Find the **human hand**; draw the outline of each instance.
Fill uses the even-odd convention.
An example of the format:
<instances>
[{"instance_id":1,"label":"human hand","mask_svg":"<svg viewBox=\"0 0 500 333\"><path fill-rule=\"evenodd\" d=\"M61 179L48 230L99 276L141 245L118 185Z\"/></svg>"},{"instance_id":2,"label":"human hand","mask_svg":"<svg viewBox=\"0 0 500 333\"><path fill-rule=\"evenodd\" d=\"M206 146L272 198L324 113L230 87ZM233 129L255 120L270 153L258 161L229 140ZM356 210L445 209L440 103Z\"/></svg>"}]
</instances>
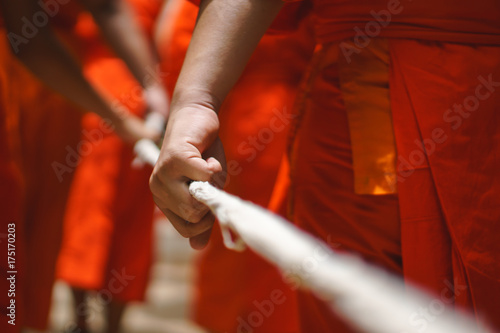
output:
<instances>
[{"instance_id":1,"label":"human hand","mask_svg":"<svg viewBox=\"0 0 500 333\"><path fill-rule=\"evenodd\" d=\"M168 117L170 100L168 95L165 89L162 85L158 84L153 84L144 88L143 92L143 96L147 106L148 112L161 114L166 120Z\"/></svg>"},{"instance_id":2,"label":"human hand","mask_svg":"<svg viewBox=\"0 0 500 333\"><path fill-rule=\"evenodd\" d=\"M151 140L155 142L159 141L162 132L160 130L152 128L146 125L144 121L140 118L130 113L126 112L122 112L118 117L112 120L112 124L114 125L114 130L125 142L133 144L134 143L141 139L147 139Z\"/></svg>"},{"instance_id":3,"label":"human hand","mask_svg":"<svg viewBox=\"0 0 500 333\"><path fill-rule=\"evenodd\" d=\"M145 119L146 126L151 129L159 132L164 133L169 111L169 103L170 101L168 95L163 87L157 84L151 85L145 88L143 92L143 96L147 106L147 113Z\"/></svg>"},{"instance_id":4,"label":"human hand","mask_svg":"<svg viewBox=\"0 0 500 333\"><path fill-rule=\"evenodd\" d=\"M196 249L202 249L208 242L215 218L206 206L200 203L191 196L188 188L190 181L209 181L214 185L222 188L225 182L225 158L222 144L217 135L219 127L218 115L210 108L198 105L183 108L171 113L169 119L160 155L150 180L150 186L155 202L179 233L183 236L190 239L191 246Z\"/></svg>"}]
</instances>

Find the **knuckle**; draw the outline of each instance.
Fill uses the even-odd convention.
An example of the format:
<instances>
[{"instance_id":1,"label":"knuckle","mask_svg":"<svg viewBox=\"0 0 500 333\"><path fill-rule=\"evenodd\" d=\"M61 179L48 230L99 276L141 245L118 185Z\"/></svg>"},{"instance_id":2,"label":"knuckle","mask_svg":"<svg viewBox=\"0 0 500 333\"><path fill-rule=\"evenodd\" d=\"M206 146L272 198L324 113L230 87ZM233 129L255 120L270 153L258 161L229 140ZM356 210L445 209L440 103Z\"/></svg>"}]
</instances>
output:
<instances>
[{"instance_id":1,"label":"knuckle","mask_svg":"<svg viewBox=\"0 0 500 333\"><path fill-rule=\"evenodd\" d=\"M170 169L177 164L182 161L182 156L180 156L179 151L178 153L179 148L174 146L168 145L165 150L166 151L164 155L162 157L161 163L161 167Z\"/></svg>"},{"instance_id":2,"label":"knuckle","mask_svg":"<svg viewBox=\"0 0 500 333\"><path fill-rule=\"evenodd\" d=\"M159 180L158 176L154 170L149 179L149 185L151 192L156 193L159 187L159 183L158 185Z\"/></svg>"},{"instance_id":3,"label":"knuckle","mask_svg":"<svg viewBox=\"0 0 500 333\"><path fill-rule=\"evenodd\" d=\"M200 213L196 208L190 205L183 203L179 204L179 209L182 217L186 220L190 222L195 223L199 222L203 216Z\"/></svg>"},{"instance_id":4,"label":"knuckle","mask_svg":"<svg viewBox=\"0 0 500 333\"><path fill-rule=\"evenodd\" d=\"M191 238L197 236L199 233L192 230L190 230L186 232L186 234L185 238Z\"/></svg>"},{"instance_id":5,"label":"knuckle","mask_svg":"<svg viewBox=\"0 0 500 333\"><path fill-rule=\"evenodd\" d=\"M194 211L193 213L189 215L187 220L192 223L199 223L203 217L203 216L198 213Z\"/></svg>"},{"instance_id":6,"label":"knuckle","mask_svg":"<svg viewBox=\"0 0 500 333\"><path fill-rule=\"evenodd\" d=\"M155 166L153 173L157 174L168 174L172 167L176 162L175 153L173 156L172 151L172 149L168 148L164 148L164 153L162 149L162 152Z\"/></svg>"},{"instance_id":7,"label":"knuckle","mask_svg":"<svg viewBox=\"0 0 500 333\"><path fill-rule=\"evenodd\" d=\"M164 174L165 173L162 168L158 163L154 168L149 179L150 187L159 188L161 188L163 185L163 177L162 177Z\"/></svg>"},{"instance_id":8,"label":"knuckle","mask_svg":"<svg viewBox=\"0 0 500 333\"><path fill-rule=\"evenodd\" d=\"M181 230L183 231L179 231L180 235L184 238L188 238L192 237L191 235L192 233L187 230Z\"/></svg>"},{"instance_id":9,"label":"knuckle","mask_svg":"<svg viewBox=\"0 0 500 333\"><path fill-rule=\"evenodd\" d=\"M188 219L190 222L194 223L198 223L203 219L206 214L206 211L203 210L193 209L191 214Z\"/></svg>"},{"instance_id":10,"label":"knuckle","mask_svg":"<svg viewBox=\"0 0 500 333\"><path fill-rule=\"evenodd\" d=\"M182 229L181 235L185 238L189 238L197 236L200 232L193 227L195 226L189 225L185 225Z\"/></svg>"}]
</instances>

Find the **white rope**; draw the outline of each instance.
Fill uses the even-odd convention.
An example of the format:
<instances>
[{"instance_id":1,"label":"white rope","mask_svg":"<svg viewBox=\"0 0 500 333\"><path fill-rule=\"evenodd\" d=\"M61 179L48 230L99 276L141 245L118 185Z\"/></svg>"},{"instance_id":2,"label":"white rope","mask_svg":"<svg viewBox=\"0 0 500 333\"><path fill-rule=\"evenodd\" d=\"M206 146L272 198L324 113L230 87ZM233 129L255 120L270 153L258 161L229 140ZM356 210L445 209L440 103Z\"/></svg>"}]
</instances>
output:
<instances>
[{"instance_id":1,"label":"white rope","mask_svg":"<svg viewBox=\"0 0 500 333\"><path fill-rule=\"evenodd\" d=\"M148 139L141 139L135 143L134 147L134 151L137 155L136 159L132 162L134 166L141 166L145 163L150 164L148 165L154 166L158 158L159 152L158 148L154 142Z\"/></svg>"},{"instance_id":2,"label":"white rope","mask_svg":"<svg viewBox=\"0 0 500 333\"><path fill-rule=\"evenodd\" d=\"M332 252L325 243L303 232L284 219L260 207L219 190L205 182L193 182L190 186L190 193L198 200L209 206L219 220L221 227L231 229L246 244L253 250L279 267L286 272L292 272L298 277L321 298L331 303L335 310L356 327L366 332L377 333L408 333L412 332L443 333L464 333L487 332L476 328L472 320L456 315L453 311L444 308L442 300L430 298L408 286L404 286L400 280L350 255L342 255ZM427 309L427 319L421 314ZM424 328L423 319L429 320ZM230 238L226 238L226 243L231 243Z\"/></svg>"},{"instance_id":3,"label":"white rope","mask_svg":"<svg viewBox=\"0 0 500 333\"><path fill-rule=\"evenodd\" d=\"M137 168L141 168L144 164L148 164L154 166L158 158L159 154L159 150L155 143L148 139L141 139L136 142L134 146L134 150L136 157L132 162L132 166ZM151 112L146 116L145 123L145 127L155 130L160 133L164 130L166 121L164 116L156 112Z\"/></svg>"},{"instance_id":4,"label":"white rope","mask_svg":"<svg viewBox=\"0 0 500 333\"><path fill-rule=\"evenodd\" d=\"M335 253L323 242L303 232L284 219L260 207L222 191L205 182L192 182L189 188L191 195L208 206L219 220L223 232L224 242L231 249L242 250L245 244L263 257L276 265L284 272L298 278L321 298L332 305L333 309L355 327L365 332L374 333L472 333L489 332L485 329L476 327L473 320L467 315L458 315L453 311L439 298L432 298L408 285L403 286L401 280L350 255ZM229 229L237 236L235 242L230 234Z\"/></svg>"}]
</instances>

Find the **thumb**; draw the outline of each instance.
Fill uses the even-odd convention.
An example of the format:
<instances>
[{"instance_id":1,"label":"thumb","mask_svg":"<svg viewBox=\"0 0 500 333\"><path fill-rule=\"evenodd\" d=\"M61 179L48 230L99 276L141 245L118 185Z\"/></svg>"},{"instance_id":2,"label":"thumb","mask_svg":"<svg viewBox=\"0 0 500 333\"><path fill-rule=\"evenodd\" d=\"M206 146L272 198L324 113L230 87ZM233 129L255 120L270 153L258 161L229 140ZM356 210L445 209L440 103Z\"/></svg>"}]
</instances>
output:
<instances>
[{"instance_id":1,"label":"thumb","mask_svg":"<svg viewBox=\"0 0 500 333\"><path fill-rule=\"evenodd\" d=\"M225 184L227 176L227 171L226 160L223 147L221 140L218 137L213 144L205 151L204 156L206 158L207 166L213 175L210 180L216 187L223 188Z\"/></svg>"}]
</instances>

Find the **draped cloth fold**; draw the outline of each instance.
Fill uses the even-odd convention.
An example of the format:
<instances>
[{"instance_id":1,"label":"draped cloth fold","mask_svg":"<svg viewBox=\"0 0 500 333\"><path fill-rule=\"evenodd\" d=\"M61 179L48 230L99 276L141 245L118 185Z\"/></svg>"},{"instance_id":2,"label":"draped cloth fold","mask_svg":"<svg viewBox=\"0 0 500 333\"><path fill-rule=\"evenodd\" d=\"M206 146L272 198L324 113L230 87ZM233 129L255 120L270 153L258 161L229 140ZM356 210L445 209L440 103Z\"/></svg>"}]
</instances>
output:
<instances>
[{"instance_id":1,"label":"draped cloth fold","mask_svg":"<svg viewBox=\"0 0 500 333\"><path fill-rule=\"evenodd\" d=\"M389 66L371 66L353 80L365 93L373 82L381 94L368 94L367 108L362 108L359 117L373 117L372 111L378 105L377 98L389 98L390 113L393 130L393 141L396 146L395 177L398 194L370 195L358 194L356 178L356 153L374 142L358 140L363 130L350 115L352 105L344 85L345 64L339 58L340 43L329 43L318 46L298 104L300 108L291 148L291 217L299 226L329 242L335 250L356 252L365 259L404 277L410 283L415 283L433 293L444 303L474 311L479 319L484 319L494 327L500 327L497 318L500 267L494 259L500 252L495 231L498 223L498 156L500 128L497 113L500 102L497 91L500 86L499 47L397 39L376 39L373 44L384 45L377 50L385 53L377 56ZM316 332L342 327L322 304L303 292L299 297L304 328ZM386 77L374 82L370 77ZM359 158L374 158L364 154ZM378 129L377 122L371 122Z\"/></svg>"}]
</instances>

